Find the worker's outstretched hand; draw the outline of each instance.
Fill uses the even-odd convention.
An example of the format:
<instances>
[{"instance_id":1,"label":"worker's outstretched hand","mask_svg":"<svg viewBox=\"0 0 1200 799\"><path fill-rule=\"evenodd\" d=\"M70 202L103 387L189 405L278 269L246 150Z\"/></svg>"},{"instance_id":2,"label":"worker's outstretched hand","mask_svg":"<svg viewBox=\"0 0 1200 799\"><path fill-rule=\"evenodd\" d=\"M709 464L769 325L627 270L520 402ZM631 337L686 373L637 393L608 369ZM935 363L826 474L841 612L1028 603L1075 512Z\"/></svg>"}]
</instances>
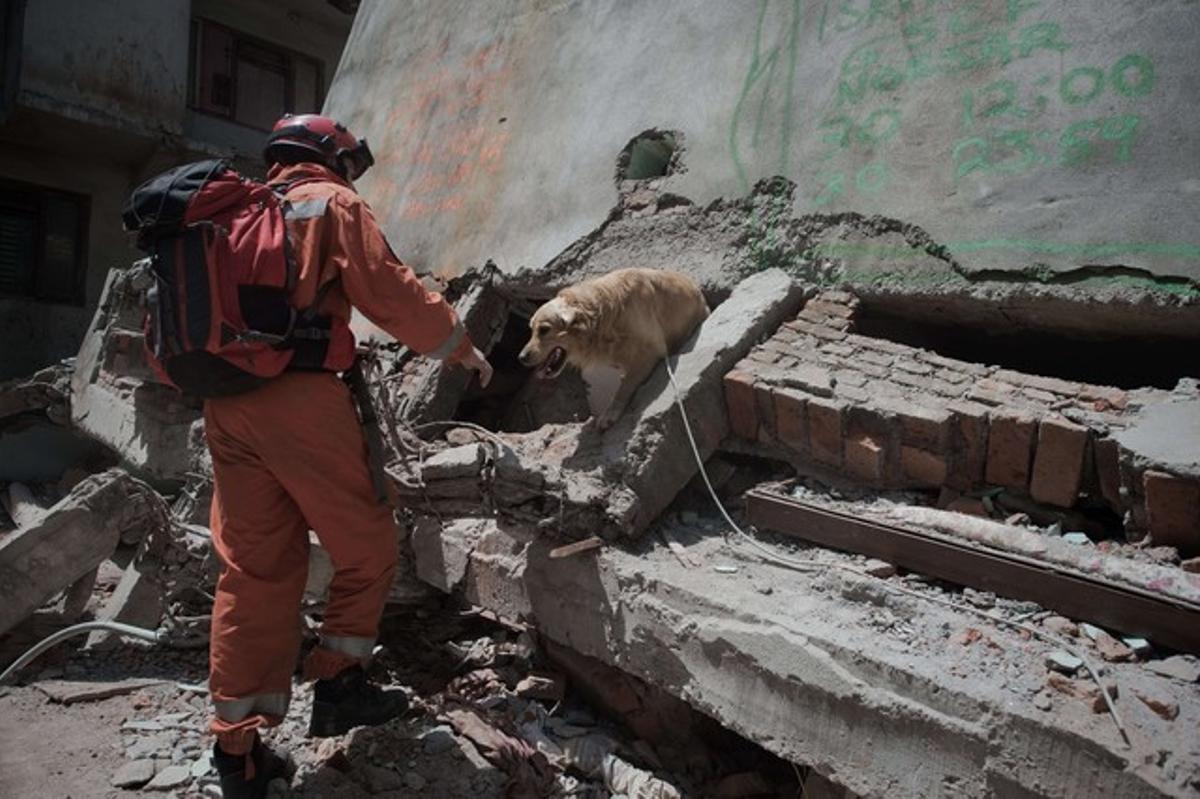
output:
<instances>
[{"instance_id":1,"label":"worker's outstretched hand","mask_svg":"<svg viewBox=\"0 0 1200 799\"><path fill-rule=\"evenodd\" d=\"M481 351L476 347L472 347L471 352L460 361L461 365L467 368L478 372L480 387L486 387L492 378L493 372L493 368Z\"/></svg>"}]
</instances>

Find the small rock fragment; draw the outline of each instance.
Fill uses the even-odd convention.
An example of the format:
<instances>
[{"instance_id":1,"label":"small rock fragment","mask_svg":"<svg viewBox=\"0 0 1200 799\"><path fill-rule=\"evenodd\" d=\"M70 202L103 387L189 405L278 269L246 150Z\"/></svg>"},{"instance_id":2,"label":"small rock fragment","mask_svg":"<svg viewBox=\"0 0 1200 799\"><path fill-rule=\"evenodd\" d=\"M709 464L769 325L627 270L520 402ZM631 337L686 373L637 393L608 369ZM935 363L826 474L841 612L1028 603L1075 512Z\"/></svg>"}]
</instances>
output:
<instances>
[{"instance_id":1,"label":"small rock fragment","mask_svg":"<svg viewBox=\"0 0 1200 799\"><path fill-rule=\"evenodd\" d=\"M111 783L114 787L123 788L140 788L151 780L155 774L155 764L153 760L145 759L129 761L118 769L111 779Z\"/></svg>"},{"instance_id":2,"label":"small rock fragment","mask_svg":"<svg viewBox=\"0 0 1200 799\"><path fill-rule=\"evenodd\" d=\"M1137 657L1142 658L1148 657L1152 653L1153 649L1151 645L1147 639L1139 637L1122 637L1121 640Z\"/></svg>"},{"instance_id":3,"label":"small rock fragment","mask_svg":"<svg viewBox=\"0 0 1200 799\"><path fill-rule=\"evenodd\" d=\"M424 733L420 738L423 750L426 754L435 755L454 749L457 745L452 729L447 725L439 725Z\"/></svg>"},{"instance_id":4,"label":"small rock fragment","mask_svg":"<svg viewBox=\"0 0 1200 799\"><path fill-rule=\"evenodd\" d=\"M1187 656L1177 655L1158 661L1151 661L1146 664L1149 669L1157 674L1190 683L1200 681L1200 660Z\"/></svg>"},{"instance_id":5,"label":"small rock fragment","mask_svg":"<svg viewBox=\"0 0 1200 799\"><path fill-rule=\"evenodd\" d=\"M1074 675L1083 665L1083 661L1079 658L1067 652L1060 650L1055 650L1047 655L1045 662L1047 668L1069 676Z\"/></svg>"},{"instance_id":6,"label":"small rock fragment","mask_svg":"<svg viewBox=\"0 0 1200 799\"><path fill-rule=\"evenodd\" d=\"M1086 533L1080 532L1067 532L1062 535L1062 540L1073 544L1082 545L1090 545L1093 543Z\"/></svg>"},{"instance_id":7,"label":"small rock fragment","mask_svg":"<svg viewBox=\"0 0 1200 799\"><path fill-rule=\"evenodd\" d=\"M562 699L565 693L565 682L561 675L555 674L530 674L518 683L515 690L518 696L534 699L539 699L551 701L558 701Z\"/></svg>"},{"instance_id":8,"label":"small rock fragment","mask_svg":"<svg viewBox=\"0 0 1200 799\"><path fill-rule=\"evenodd\" d=\"M1138 699L1160 717L1167 721L1172 721L1179 716L1180 709L1178 703L1172 699L1161 694L1142 688L1138 688L1133 690Z\"/></svg>"},{"instance_id":9,"label":"small rock fragment","mask_svg":"<svg viewBox=\"0 0 1200 799\"><path fill-rule=\"evenodd\" d=\"M1044 690L1038 692L1033 698L1032 702L1036 708L1045 711L1051 710L1053 706L1051 696Z\"/></svg>"},{"instance_id":10,"label":"small rock fragment","mask_svg":"<svg viewBox=\"0 0 1200 799\"><path fill-rule=\"evenodd\" d=\"M426 780L418 773L414 771L409 771L404 778L404 782L411 790L422 790L426 784Z\"/></svg>"},{"instance_id":11,"label":"small rock fragment","mask_svg":"<svg viewBox=\"0 0 1200 799\"><path fill-rule=\"evenodd\" d=\"M192 779L190 767L179 765L170 765L158 772L146 786L146 790L170 790L181 786L188 782Z\"/></svg>"},{"instance_id":12,"label":"small rock fragment","mask_svg":"<svg viewBox=\"0 0 1200 799\"><path fill-rule=\"evenodd\" d=\"M1200 556L1181 561L1180 568L1189 573L1200 573Z\"/></svg>"},{"instance_id":13,"label":"small rock fragment","mask_svg":"<svg viewBox=\"0 0 1200 799\"><path fill-rule=\"evenodd\" d=\"M885 579L894 576L897 572L896 566L883 560L871 558L867 560L864 566L864 572L872 576Z\"/></svg>"},{"instance_id":14,"label":"small rock fragment","mask_svg":"<svg viewBox=\"0 0 1200 799\"><path fill-rule=\"evenodd\" d=\"M1079 631L1079 627L1072 621L1064 617L1056 615L1052 615L1042 621L1042 625L1050 632L1055 635L1069 637L1074 637L1078 635Z\"/></svg>"}]
</instances>

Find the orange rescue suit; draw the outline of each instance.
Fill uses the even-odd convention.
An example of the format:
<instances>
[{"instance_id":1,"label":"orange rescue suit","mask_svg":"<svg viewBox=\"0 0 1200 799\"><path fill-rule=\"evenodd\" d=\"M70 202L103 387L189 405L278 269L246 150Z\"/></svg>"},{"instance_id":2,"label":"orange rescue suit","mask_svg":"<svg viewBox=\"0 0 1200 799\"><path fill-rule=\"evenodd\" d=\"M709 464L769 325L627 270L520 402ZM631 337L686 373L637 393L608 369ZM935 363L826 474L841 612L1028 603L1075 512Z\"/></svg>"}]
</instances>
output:
<instances>
[{"instance_id":1,"label":"orange rescue suit","mask_svg":"<svg viewBox=\"0 0 1200 799\"><path fill-rule=\"evenodd\" d=\"M206 401L204 416L215 481L211 520L214 545L222 563L213 614L210 653L210 691L217 711L211 727L224 751L233 755L250 751L258 727L279 724L286 712L301 635L299 609L307 577L310 528L314 531L335 566L319 642L304 664L306 678L325 679L370 656L396 566L397 532L391 510L377 500L367 463L365 441L348 388L335 373L353 365L355 342L349 327L351 306L412 350L456 363L474 347L451 306L439 294L428 292L414 273L393 254L366 203L331 169L308 163L271 169L269 183L288 185L288 234L299 272L291 303L302 310L320 297L319 312L333 319L324 372L287 372L254 392Z\"/></svg>"}]
</instances>

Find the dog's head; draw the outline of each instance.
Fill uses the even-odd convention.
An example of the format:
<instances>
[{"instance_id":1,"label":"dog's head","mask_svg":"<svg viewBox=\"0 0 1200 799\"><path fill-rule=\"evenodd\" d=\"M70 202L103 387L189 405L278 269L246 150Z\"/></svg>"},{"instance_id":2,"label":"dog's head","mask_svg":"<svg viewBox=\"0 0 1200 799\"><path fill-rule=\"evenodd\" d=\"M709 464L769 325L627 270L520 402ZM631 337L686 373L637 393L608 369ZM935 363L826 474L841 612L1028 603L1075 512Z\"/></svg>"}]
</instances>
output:
<instances>
[{"instance_id":1,"label":"dog's head","mask_svg":"<svg viewBox=\"0 0 1200 799\"><path fill-rule=\"evenodd\" d=\"M575 339L582 327L579 311L559 296L542 305L530 319L531 339L519 354L519 361L527 367L536 368L536 376L545 379L557 377L566 365Z\"/></svg>"}]
</instances>

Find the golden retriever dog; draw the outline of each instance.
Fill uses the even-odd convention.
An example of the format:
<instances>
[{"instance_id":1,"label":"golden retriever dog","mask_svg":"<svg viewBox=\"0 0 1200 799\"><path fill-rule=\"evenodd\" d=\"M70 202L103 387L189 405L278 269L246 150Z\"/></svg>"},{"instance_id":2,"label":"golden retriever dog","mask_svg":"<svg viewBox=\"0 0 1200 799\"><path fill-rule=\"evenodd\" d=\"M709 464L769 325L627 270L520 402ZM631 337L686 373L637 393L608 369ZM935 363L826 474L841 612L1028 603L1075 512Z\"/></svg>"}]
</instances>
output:
<instances>
[{"instance_id":1,"label":"golden retriever dog","mask_svg":"<svg viewBox=\"0 0 1200 799\"><path fill-rule=\"evenodd\" d=\"M530 319L531 339L518 356L522 364L536 369L537 378L554 379L570 364L579 368L589 389L589 406L598 429L606 429L620 416L636 389L650 375L659 362L683 344L710 311L699 288L691 278L677 272L628 267L565 289L538 309Z\"/></svg>"}]
</instances>

